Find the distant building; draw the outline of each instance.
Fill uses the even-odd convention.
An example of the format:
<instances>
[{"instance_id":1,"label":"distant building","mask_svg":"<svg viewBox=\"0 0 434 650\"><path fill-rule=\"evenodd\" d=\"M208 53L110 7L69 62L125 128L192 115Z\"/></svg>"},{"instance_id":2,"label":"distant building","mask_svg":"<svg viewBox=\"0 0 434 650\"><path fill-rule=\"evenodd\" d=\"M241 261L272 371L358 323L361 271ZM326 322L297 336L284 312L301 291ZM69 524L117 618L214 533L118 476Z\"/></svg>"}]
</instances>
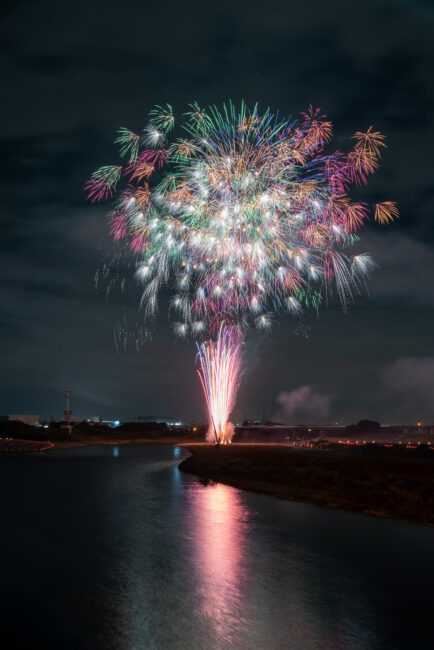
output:
<instances>
[{"instance_id":1,"label":"distant building","mask_svg":"<svg viewBox=\"0 0 434 650\"><path fill-rule=\"evenodd\" d=\"M181 420L173 418L172 416L137 416L135 419L136 422L143 423L164 423L169 426L182 426L183 422Z\"/></svg>"},{"instance_id":2,"label":"distant building","mask_svg":"<svg viewBox=\"0 0 434 650\"><path fill-rule=\"evenodd\" d=\"M121 422L122 421L116 420L102 420L101 423L108 426L112 428L116 428L120 426Z\"/></svg>"},{"instance_id":3,"label":"distant building","mask_svg":"<svg viewBox=\"0 0 434 650\"><path fill-rule=\"evenodd\" d=\"M17 421L32 426L39 426L40 422L40 416L31 414L20 414L22 415L14 414L6 415L0 416L0 420L5 421Z\"/></svg>"},{"instance_id":4,"label":"distant building","mask_svg":"<svg viewBox=\"0 0 434 650\"><path fill-rule=\"evenodd\" d=\"M71 419L71 423L76 425L85 422L90 425L96 425L101 424L106 425L112 428L116 428L116 427L120 426L121 422L120 420L104 420L99 416L77 416Z\"/></svg>"}]
</instances>

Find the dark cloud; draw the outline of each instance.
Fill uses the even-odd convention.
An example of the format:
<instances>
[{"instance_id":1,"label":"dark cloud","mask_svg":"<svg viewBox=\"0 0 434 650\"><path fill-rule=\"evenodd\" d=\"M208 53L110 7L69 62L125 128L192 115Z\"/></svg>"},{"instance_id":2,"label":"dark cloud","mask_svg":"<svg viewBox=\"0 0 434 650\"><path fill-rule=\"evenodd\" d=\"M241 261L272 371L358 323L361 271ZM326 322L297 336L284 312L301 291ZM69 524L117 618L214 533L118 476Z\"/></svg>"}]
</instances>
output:
<instances>
[{"instance_id":1,"label":"dark cloud","mask_svg":"<svg viewBox=\"0 0 434 650\"><path fill-rule=\"evenodd\" d=\"M367 251L374 257L379 267L373 274L369 282L369 292L372 297L385 301L389 304L406 310L418 305L425 307L429 310L434 306L434 286L432 280L434 276L434 249L432 245L410 236L398 230L368 232L357 245L356 250Z\"/></svg>"},{"instance_id":2,"label":"dark cloud","mask_svg":"<svg viewBox=\"0 0 434 650\"><path fill-rule=\"evenodd\" d=\"M2 382L0 388L0 412L23 411L60 415L62 388L73 388L78 413L125 417L155 411L188 417L204 413L193 366L193 344L176 342L170 331L164 299L152 344L136 349L133 335L126 351L117 352L112 335L118 321L126 318L133 333L140 325L139 294L126 260L118 257L110 277L128 280L123 294L115 281L107 301L103 281L95 294L94 275L114 254L108 240L103 208L87 205L81 189L93 168L117 159L112 143L119 125L142 129L151 105L168 101L181 113L194 98L202 104L244 99L294 115L311 103L320 106L335 122L335 147L346 150L353 132L373 124L389 136L382 166L366 189L356 192L364 201L398 200L402 220L388 229L372 225L363 232L359 250L372 252L380 267L369 284L370 297L360 295L346 316L333 300L318 320L314 314L306 314L303 326L310 338L296 336L300 324L279 322L269 337L253 335L245 346L245 372L235 417L260 417L264 408L271 416L283 385L290 393L298 387L316 385L320 394L334 395L329 417L351 421L367 416L393 420L399 398L382 380L383 371L398 359L433 356L434 295L430 280L434 267L432 214L434 209L431 154L434 121L433 42L434 13L429 3L388 0L368 0L362 5L336 0L327 3L257 2L181 3L170 0L161 5L129 0L123 3L43 0L3 3L0 37L3 100L0 132L2 165L1 192L1 334ZM432 420L432 410L427 401L418 417Z\"/></svg>"},{"instance_id":3,"label":"dark cloud","mask_svg":"<svg viewBox=\"0 0 434 650\"><path fill-rule=\"evenodd\" d=\"M411 423L420 419L419 413L424 413L432 407L432 403L434 391L434 357L410 357L408 358L399 358L384 369L382 376L385 387L390 394L392 399L397 401L399 413L403 418L407 417Z\"/></svg>"}]
</instances>

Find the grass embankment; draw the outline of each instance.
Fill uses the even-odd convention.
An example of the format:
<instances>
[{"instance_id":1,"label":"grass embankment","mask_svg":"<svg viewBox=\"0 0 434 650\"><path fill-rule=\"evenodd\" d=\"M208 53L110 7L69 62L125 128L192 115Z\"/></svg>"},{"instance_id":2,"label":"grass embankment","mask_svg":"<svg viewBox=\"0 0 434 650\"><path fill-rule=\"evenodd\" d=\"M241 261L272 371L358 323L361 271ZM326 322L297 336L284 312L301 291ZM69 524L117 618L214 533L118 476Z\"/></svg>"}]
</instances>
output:
<instances>
[{"instance_id":1,"label":"grass embankment","mask_svg":"<svg viewBox=\"0 0 434 650\"><path fill-rule=\"evenodd\" d=\"M373 457L358 457L355 453L335 454L331 451L295 450L285 446L257 445L234 445L218 448L204 445L186 446L192 455L180 463L180 470L195 474L201 478L224 483L236 487L285 499L308 501L320 505L365 513L371 515L404 519L434 527L434 462L423 458L387 457L385 453L380 457L378 453Z\"/></svg>"}]
</instances>

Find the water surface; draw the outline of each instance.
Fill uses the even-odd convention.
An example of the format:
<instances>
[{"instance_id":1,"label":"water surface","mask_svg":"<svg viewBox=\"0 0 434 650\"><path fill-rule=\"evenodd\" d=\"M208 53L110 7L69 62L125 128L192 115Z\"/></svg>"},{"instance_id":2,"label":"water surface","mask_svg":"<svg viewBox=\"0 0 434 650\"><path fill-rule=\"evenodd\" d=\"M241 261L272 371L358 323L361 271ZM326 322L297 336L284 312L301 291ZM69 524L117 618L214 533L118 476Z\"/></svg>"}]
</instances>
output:
<instances>
[{"instance_id":1,"label":"water surface","mask_svg":"<svg viewBox=\"0 0 434 650\"><path fill-rule=\"evenodd\" d=\"M2 637L13 639L4 648L104 649L137 650L144 648L216 649L363 650L374 649L421 650L434 648L433 610L434 558L434 530L411 524L379 519L246 493L224 485L203 485L194 477L181 473L176 466L186 451L166 445L94 446L88 448L0 458L1 519L0 540L0 612Z\"/></svg>"}]
</instances>

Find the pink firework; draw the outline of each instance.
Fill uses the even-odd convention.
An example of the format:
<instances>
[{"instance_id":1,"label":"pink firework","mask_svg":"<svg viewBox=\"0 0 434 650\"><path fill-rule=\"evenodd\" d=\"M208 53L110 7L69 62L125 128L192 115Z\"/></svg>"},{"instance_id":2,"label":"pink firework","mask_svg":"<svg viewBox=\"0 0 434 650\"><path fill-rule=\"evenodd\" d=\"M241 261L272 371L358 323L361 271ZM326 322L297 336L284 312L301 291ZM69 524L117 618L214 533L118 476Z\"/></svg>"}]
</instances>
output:
<instances>
[{"instance_id":1,"label":"pink firework","mask_svg":"<svg viewBox=\"0 0 434 650\"><path fill-rule=\"evenodd\" d=\"M214 441L217 445L230 443L234 432L234 427L229 421L229 417L234 405L239 382L241 365L240 360L240 344L237 332L221 323L215 342L211 340L198 346L198 372L206 400L209 417L209 429L207 438L210 442Z\"/></svg>"}]
</instances>

